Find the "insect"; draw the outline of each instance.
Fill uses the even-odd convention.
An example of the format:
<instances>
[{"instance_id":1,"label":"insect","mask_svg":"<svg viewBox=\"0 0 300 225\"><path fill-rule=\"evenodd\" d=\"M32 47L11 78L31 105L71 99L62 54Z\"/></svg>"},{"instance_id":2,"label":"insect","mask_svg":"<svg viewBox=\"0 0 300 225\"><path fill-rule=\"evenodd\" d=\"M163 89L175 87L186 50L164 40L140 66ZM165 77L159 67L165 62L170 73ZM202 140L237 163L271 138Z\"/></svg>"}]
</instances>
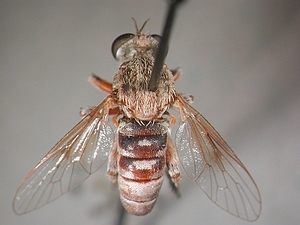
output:
<instances>
[{"instance_id":1,"label":"insect","mask_svg":"<svg viewBox=\"0 0 300 225\"><path fill-rule=\"evenodd\" d=\"M135 21L136 34L127 33L116 38L112 45L112 54L121 64L115 75L112 84L94 75L90 76L90 81L97 87L109 93L107 97L97 106L83 111L83 119L58 142L25 177L18 188L13 203L14 211L18 214L23 214L38 208L52 201L68 191L73 189L107 163L107 171L111 180L118 184L122 204L129 213L136 215L144 215L150 212L156 202L163 180L166 171L174 189L177 190L181 176L180 165L186 173L214 203L231 214L245 220L252 221L257 219L261 210L261 197L256 184L246 168L224 140L205 118L190 105L190 98L177 92L173 86L179 75L178 71L172 71L164 64L157 90L153 92L148 90L148 85L154 62L154 56L160 40L160 35L152 35L141 33L147 20L139 30ZM178 123L174 144L171 138L171 128L176 122L176 118ZM178 119L168 111L173 108L180 112ZM109 123L110 117L116 127L116 131Z\"/></svg>"}]
</instances>

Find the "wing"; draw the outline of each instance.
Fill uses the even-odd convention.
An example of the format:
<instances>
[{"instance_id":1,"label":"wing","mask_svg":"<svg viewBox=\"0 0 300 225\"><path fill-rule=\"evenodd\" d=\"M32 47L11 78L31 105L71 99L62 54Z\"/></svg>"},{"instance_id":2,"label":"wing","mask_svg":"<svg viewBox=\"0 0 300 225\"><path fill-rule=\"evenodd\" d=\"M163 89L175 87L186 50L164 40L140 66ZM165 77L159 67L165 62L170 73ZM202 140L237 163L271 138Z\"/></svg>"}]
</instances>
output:
<instances>
[{"instance_id":1,"label":"wing","mask_svg":"<svg viewBox=\"0 0 300 225\"><path fill-rule=\"evenodd\" d=\"M93 109L49 151L24 179L18 188L14 200L13 205L14 211L18 214L23 214L40 207L54 200L66 192L76 187L88 177L99 169L105 162L108 156L108 153L111 148L114 138L114 133L111 127L108 125L107 116L111 103L111 98L109 95L103 102Z\"/></svg>"},{"instance_id":2,"label":"wing","mask_svg":"<svg viewBox=\"0 0 300 225\"><path fill-rule=\"evenodd\" d=\"M213 127L209 123L206 119L191 106L180 96L178 96L178 104L181 114L182 120L176 134L176 145L181 163L185 171L206 194L209 198L221 208L242 219L249 221L254 221L259 217L261 210L261 198L258 188L250 174L245 167L228 145Z\"/></svg>"}]
</instances>

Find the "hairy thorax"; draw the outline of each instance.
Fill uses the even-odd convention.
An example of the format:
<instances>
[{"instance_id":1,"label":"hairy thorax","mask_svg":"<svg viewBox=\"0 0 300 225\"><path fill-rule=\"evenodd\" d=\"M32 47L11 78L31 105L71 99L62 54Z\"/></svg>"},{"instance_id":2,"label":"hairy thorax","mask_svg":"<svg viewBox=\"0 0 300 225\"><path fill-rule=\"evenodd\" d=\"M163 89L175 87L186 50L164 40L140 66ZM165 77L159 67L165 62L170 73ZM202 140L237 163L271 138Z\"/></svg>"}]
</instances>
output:
<instances>
[{"instance_id":1,"label":"hairy thorax","mask_svg":"<svg viewBox=\"0 0 300 225\"><path fill-rule=\"evenodd\" d=\"M118 71L115 76L113 84L113 93L119 102L120 108L128 118L134 118L138 120L152 120L161 117L164 112L173 104L175 94L173 76L168 68L164 65L159 83L158 89L154 92L148 90L148 85L153 67L154 61L152 57L134 57L130 60L122 63Z\"/></svg>"}]
</instances>

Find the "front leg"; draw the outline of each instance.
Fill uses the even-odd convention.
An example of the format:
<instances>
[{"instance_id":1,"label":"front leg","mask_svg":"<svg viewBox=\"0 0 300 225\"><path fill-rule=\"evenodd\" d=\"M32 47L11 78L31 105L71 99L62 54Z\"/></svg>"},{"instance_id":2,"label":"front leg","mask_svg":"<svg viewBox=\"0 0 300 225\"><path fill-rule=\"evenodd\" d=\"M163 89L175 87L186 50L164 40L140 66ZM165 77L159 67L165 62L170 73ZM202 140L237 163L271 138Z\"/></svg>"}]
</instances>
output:
<instances>
[{"instance_id":1,"label":"front leg","mask_svg":"<svg viewBox=\"0 0 300 225\"><path fill-rule=\"evenodd\" d=\"M98 89L100 89L108 93L111 93L112 91L112 84L109 82L108 82L94 74L93 73L90 77L89 75L88 81L94 86Z\"/></svg>"}]
</instances>

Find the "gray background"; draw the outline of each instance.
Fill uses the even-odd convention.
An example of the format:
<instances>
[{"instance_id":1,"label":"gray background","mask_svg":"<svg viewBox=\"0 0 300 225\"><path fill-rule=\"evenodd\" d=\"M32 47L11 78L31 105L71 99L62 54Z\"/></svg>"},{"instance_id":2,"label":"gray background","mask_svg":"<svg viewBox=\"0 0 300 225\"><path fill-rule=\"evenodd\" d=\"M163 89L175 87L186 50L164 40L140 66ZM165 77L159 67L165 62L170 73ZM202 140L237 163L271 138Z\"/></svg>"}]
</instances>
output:
<instances>
[{"instance_id":1,"label":"gray background","mask_svg":"<svg viewBox=\"0 0 300 225\"><path fill-rule=\"evenodd\" d=\"M93 72L110 81L118 67L110 52L111 42L120 34L135 31L131 17L135 18L140 26L147 18L151 18L144 31L160 34L167 4L163 1L112 1L0 1L0 103L1 107L0 130L1 155L0 160L0 224L73 224L112 224L117 214L118 193L110 184L105 174L105 168L90 178L77 189L42 208L23 216L18 216L13 213L11 205L16 188L27 173L67 131L79 121L79 107L98 104L107 95L93 88L86 80L89 74ZM195 97L194 105L215 127L232 147L256 180L262 195L263 207L261 216L254 224L298 224L300 220L300 168L299 164L300 156L300 87L299 65L300 61L300 1L259 0L247 1L201 1L193 0L180 9L172 35L167 63L171 69L181 65L184 72L176 85L178 91L192 93ZM166 181L152 214L142 217L128 216L126 224L248 224L219 209L185 176L182 181L180 199L175 199Z\"/></svg>"}]
</instances>

